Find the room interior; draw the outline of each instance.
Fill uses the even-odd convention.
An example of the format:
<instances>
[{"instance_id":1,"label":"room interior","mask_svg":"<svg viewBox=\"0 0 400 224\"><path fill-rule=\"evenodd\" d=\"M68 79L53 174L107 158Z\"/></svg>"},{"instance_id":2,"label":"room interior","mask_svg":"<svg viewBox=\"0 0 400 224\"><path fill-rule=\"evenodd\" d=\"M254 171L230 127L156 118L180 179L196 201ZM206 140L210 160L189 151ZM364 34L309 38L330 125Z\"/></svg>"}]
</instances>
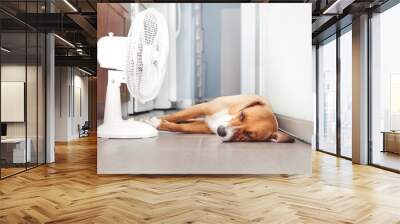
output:
<instances>
[{"instance_id":1,"label":"room interior","mask_svg":"<svg viewBox=\"0 0 400 224\"><path fill-rule=\"evenodd\" d=\"M394 34L383 35L393 31L397 20L396 13L399 9L395 6L389 10L378 13L371 19L371 51L375 52L370 63L372 84L369 91L371 97L365 99L370 107L368 114L362 115L370 118L371 130L363 137L374 143L370 149L364 148L363 158L351 158L355 155L362 156L360 152L353 152L352 142L353 122L362 116L353 113L352 107L360 102L352 102L352 93L354 79L351 75L354 71L352 66L354 62L352 48L356 41L353 37L353 30L350 15L344 16L338 30L321 26L317 32L319 21L314 16L312 57L313 73L293 76L287 74L299 73L299 69L291 71L291 66L279 65L283 63L291 64L287 56L280 60L275 51L282 52L282 48L274 38L274 33L283 33L282 26L289 30L288 36L300 25L280 23L278 27L262 21L281 20L270 13L264 13L252 4L228 4L184 4L168 13L176 16L181 12L184 19L182 23L176 22L180 28L180 35L176 39L178 44L173 44L173 58L186 63L170 62L170 69L160 94L155 100L143 105L133 98L126 89L121 90L125 101L122 105L124 118L128 118L154 110L182 109L195 103L204 102L219 96L246 93L255 93L267 97L271 102L283 130L312 145L315 149L357 162L365 163L398 171L398 155L397 112L396 101L398 93L396 73L387 78L386 72L396 69L390 61L396 53ZM127 35L132 9L123 4L124 15L115 18L125 21L123 31L117 35ZM295 100L303 109L298 111L294 108L283 104L285 100ZM295 83L298 77L302 78L298 91L291 95L292 86L286 83ZM298 35L290 41L292 51L302 45ZM316 96L317 108L313 109L305 99L311 99ZM104 108L100 105L98 113L98 124L102 124L102 115ZM105 26L100 32L105 34L118 28ZM98 92L105 97L104 86L106 82L101 83ZM362 3L354 3L352 11L367 5ZM139 10L144 10L153 4L139 4ZM235 23L242 23L241 29L231 29ZM241 22L234 21L238 14L242 13ZM228 23L224 23L224 14L233 16L227 19ZM269 49L265 52L254 50L258 47ZM257 41L251 40L252 35L259 35ZM241 48L225 47L229 45L235 46L240 44ZM100 164L99 171L106 172ZM259 69L255 63L262 63ZM228 33L225 41L223 33ZM263 43L263 38L271 41ZM104 97L99 104L104 105ZM99 144L100 157L102 144ZM377 4L373 7L379 7L383 3ZM213 32L221 29L225 32ZM118 144L118 140L110 140ZM285 94L278 94L286 90ZM113 164L107 159L108 164Z\"/></svg>"},{"instance_id":2,"label":"room interior","mask_svg":"<svg viewBox=\"0 0 400 224\"><path fill-rule=\"evenodd\" d=\"M44 35L32 29L21 26L14 26L14 31L2 32L1 37L2 50L1 55L1 123L2 127L1 152L1 178L6 177L37 166L45 162L45 118L44 114L45 106L44 100L45 88L44 62L45 64L44 41Z\"/></svg>"},{"instance_id":3,"label":"room interior","mask_svg":"<svg viewBox=\"0 0 400 224\"><path fill-rule=\"evenodd\" d=\"M142 117L152 116L153 111L168 112L184 109L197 103L208 101L216 97L243 94L258 94L264 96L271 104L276 113L286 117L287 121L312 123L313 116L312 103L313 91L311 65L311 29L310 18L311 4L265 5L243 6L239 3L181 4L143 3L141 4L120 4L127 13L121 20L133 21L137 13L148 8L155 8L166 15L170 30L180 30L170 35L168 67L160 92L154 100L143 104L127 93L129 100L122 104L124 117L138 120ZM311 134L292 145L288 144L258 143L222 144L217 136L170 134L161 132L159 136L151 139L110 139L98 138L98 174L105 174L243 174L247 173L270 174L282 173L291 174L309 174L311 170ZM296 83L300 78L303 82L304 86L298 86L299 92L295 94L288 93L284 96L279 94L293 87L284 83ZM246 71L255 69L254 61L241 60L248 57L254 57L265 65L260 70L260 75ZM99 32L109 33L119 28L105 23L98 23ZM259 56L246 45L241 43L257 44L270 50L261 52ZM291 38L287 35L285 41L279 41L285 32L288 34L296 28L298 35ZM293 15L277 26L273 21L282 20L284 11ZM284 100L297 100L297 107L288 107ZM99 12L98 17L108 21L106 10ZM254 17L251 12L259 9L260 17ZM311 128L307 132L312 133L312 124L302 129ZM284 45L290 54L282 53ZM285 66L297 62L297 67ZM258 30L256 24L267 28ZM104 113L99 106L98 114ZM238 25L243 22L243 31ZM177 24L170 22L178 18ZM102 8L108 5L97 4ZM255 43L257 38L261 39L259 43ZM196 61L200 61L201 65L196 65ZM246 163L242 158L249 158ZM284 66L288 69L277 69ZM257 85L259 92L254 91ZM104 90L98 87L99 93ZM255 80L259 80L259 87ZM284 129L289 132L294 130ZM260 33L258 38L256 32Z\"/></svg>"},{"instance_id":4,"label":"room interior","mask_svg":"<svg viewBox=\"0 0 400 224\"><path fill-rule=\"evenodd\" d=\"M54 162L54 143L71 141L95 132L95 103L96 91L95 62L92 55L94 51L90 44L96 44L95 40L91 42L90 35L85 34L84 30L75 20L83 21L75 12L74 9L64 3L48 1L2 1L0 14L1 22L1 58L1 130L2 142L0 148L0 180L44 164ZM85 19L90 22L92 7L87 2L79 5L79 10L87 12ZM49 37L48 32L55 32L54 36ZM70 19L67 13L75 13ZM66 18L60 19L61 11ZM86 22L85 28L88 29L90 23ZM46 20L51 20L55 22L50 24ZM59 25L63 23L68 23L68 25Z\"/></svg>"},{"instance_id":5,"label":"room interior","mask_svg":"<svg viewBox=\"0 0 400 224\"><path fill-rule=\"evenodd\" d=\"M333 0L289 1L293 3L310 3L311 71L297 76L291 65L297 61L293 60L285 66L274 68L271 62L285 56L274 54L273 48L286 48L277 41L265 46L258 41L243 41L247 35L264 33L263 38L277 38L271 30L279 29L278 23L268 23L273 15L262 15L262 9L251 3L216 4L202 7L198 4L180 4L183 21L177 43L187 46L194 42L194 48L175 48L177 57L191 59L190 63L175 63L176 77L166 84L179 86L175 92L161 95L156 101L146 105L139 104L130 95L125 85L121 87L122 112L124 119L171 113L196 103L206 101L222 94L234 94L239 91L254 92L267 96L275 106L275 111L282 128L296 137L294 156L286 158L288 152L272 145L268 146L274 157L291 163L283 173L281 167L263 163L271 160L265 157L264 147L250 146L251 153L257 157L256 165L265 165L271 171L282 175L233 175L198 175L192 168L200 161L205 161L202 173L216 169L212 166L221 158L232 158L229 165L249 165L252 161L243 154L232 154L244 145L222 144L212 136L160 133L160 138L139 140L140 150L132 151L133 140L118 141L96 138L95 127L103 121L107 80L107 71L96 64L96 42L98 37L106 36L110 30L116 35L126 35L129 29L130 7L110 1L43 0L39 1L3 0L0 4L1 127L2 141L0 148L0 223L92 222L101 223L252 223L398 223L400 203L396 198L400 197L399 166L398 80L399 36L398 29L400 4L395 0L371 0L363 1ZM204 29L218 30L222 24L229 24L226 18L232 18L238 26L226 26L225 32L243 32L228 41L216 43L208 40L224 38L220 32L209 32L200 43L193 32L185 32L190 27L200 32ZM131 169L157 169L154 173L174 167L179 175L131 175ZM292 27L288 13L282 13L282 23L290 28L279 31L291 37L296 27ZM88 137L79 138L78 127L88 120L91 125ZM273 77L274 70L264 76L256 75L271 67L294 75ZM150 156L139 167L127 162L129 157ZM120 175L98 174L100 161L109 166L109 171ZM289 82L292 88L280 90L274 83ZM228 76L210 76L216 73L233 73L237 79L230 80ZM157 159L155 150L160 146L165 146L165 153ZM294 162L295 157L311 159L310 166L302 166L303 159ZM225 49L229 41L240 42L236 49ZM287 175L289 169L297 170L302 169L304 174ZM244 26L257 17L263 17L259 24ZM289 51L300 44L300 38L287 46ZM180 149L189 149L189 153L172 154ZM307 105L296 110L290 109L294 104ZM256 166L246 170L253 173L261 168ZM270 0L271 4L289 2L281 0ZM238 173L238 170L224 169L225 173ZM178 148L176 142L177 136L183 143ZM236 61L231 67L220 64ZM228 61L221 61L221 54L227 56ZM98 144L103 146L103 151L99 154ZM247 14L238 19L241 10ZM294 98L291 104L286 104L288 98ZM196 48L201 46L203 51L197 53ZM153 161L160 162L157 166L151 166ZM141 11L150 3L143 3ZM108 15L99 18L96 13ZM263 53L262 48L273 49ZM170 158L171 164L161 158ZM265 25L263 31L256 28ZM11 114L9 108L17 108ZM230 10L222 13L225 6Z\"/></svg>"},{"instance_id":6,"label":"room interior","mask_svg":"<svg viewBox=\"0 0 400 224\"><path fill-rule=\"evenodd\" d=\"M372 125L372 162L381 166L386 166L396 170L400 169L399 144L398 146L400 125L399 114L399 100L400 95L399 88L400 84L399 77L399 65L393 61L399 49L399 45L396 42L397 37L400 37L398 33L393 31L393 27L397 26L396 21L400 20L400 7L396 6L391 9L374 17L371 21L371 25L373 30L371 48L376 53L372 58L372 90L372 111L371 115Z\"/></svg>"},{"instance_id":7,"label":"room interior","mask_svg":"<svg viewBox=\"0 0 400 224\"><path fill-rule=\"evenodd\" d=\"M354 151L354 136L352 124L359 117L365 125L360 127L365 131L364 136L371 146L364 146L366 153L363 159L369 164L394 171L399 169L400 159L398 151L398 100L400 96L398 92L397 64L392 61L396 57L398 45L395 40L398 34L393 28L398 24L400 8L397 4L392 7L370 12L370 40L365 42L364 49L369 49L370 53L365 51L365 55L369 55L369 62L364 62L369 66L367 70L370 81L361 79L365 93L365 113L360 115L354 113L352 109L355 105L352 101L356 99L354 89L359 89L358 80L354 78L354 54L352 50L360 48L354 39L354 30L360 27L355 27L354 22L343 20L342 29L338 31L331 31L325 39L316 41L315 51L318 69L318 95L317 110L318 134L317 149L335 155L354 161L353 156L358 156Z\"/></svg>"}]
</instances>

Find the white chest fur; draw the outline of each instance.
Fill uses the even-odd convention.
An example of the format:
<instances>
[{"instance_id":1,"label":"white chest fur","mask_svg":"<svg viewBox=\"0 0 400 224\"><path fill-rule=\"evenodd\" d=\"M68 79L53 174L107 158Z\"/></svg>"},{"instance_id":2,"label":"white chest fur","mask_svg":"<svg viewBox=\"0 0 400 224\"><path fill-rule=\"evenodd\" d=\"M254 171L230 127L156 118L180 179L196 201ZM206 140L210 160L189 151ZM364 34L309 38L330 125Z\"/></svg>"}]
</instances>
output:
<instances>
[{"instance_id":1,"label":"white chest fur","mask_svg":"<svg viewBox=\"0 0 400 224\"><path fill-rule=\"evenodd\" d=\"M213 133L215 133L217 132L217 128L222 125L223 126L227 126L229 122L233 117L233 116L229 114L227 109L224 109L210 116L206 116L205 119L206 123Z\"/></svg>"}]
</instances>

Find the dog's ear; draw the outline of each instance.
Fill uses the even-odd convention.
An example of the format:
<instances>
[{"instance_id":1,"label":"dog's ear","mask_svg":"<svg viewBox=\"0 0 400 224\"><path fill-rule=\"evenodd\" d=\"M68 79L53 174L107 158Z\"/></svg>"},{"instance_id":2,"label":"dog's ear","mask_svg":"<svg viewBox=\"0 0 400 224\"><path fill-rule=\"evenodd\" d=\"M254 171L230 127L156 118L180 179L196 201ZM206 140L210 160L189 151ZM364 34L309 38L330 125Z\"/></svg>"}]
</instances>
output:
<instances>
[{"instance_id":1,"label":"dog's ear","mask_svg":"<svg viewBox=\"0 0 400 224\"><path fill-rule=\"evenodd\" d=\"M296 140L293 137L281 131L277 131L273 133L272 134L268 139L267 141L278 143L292 143Z\"/></svg>"},{"instance_id":2,"label":"dog's ear","mask_svg":"<svg viewBox=\"0 0 400 224\"><path fill-rule=\"evenodd\" d=\"M247 108L258 105L265 105L265 103L259 100L255 100L246 104L243 104L241 109L239 110L241 111Z\"/></svg>"},{"instance_id":3,"label":"dog's ear","mask_svg":"<svg viewBox=\"0 0 400 224\"><path fill-rule=\"evenodd\" d=\"M230 112L232 113L230 114L235 114L240 112L247 108L258 105L265 105L265 102L264 102L260 100L252 100L252 101L236 105L237 106L232 107Z\"/></svg>"}]
</instances>

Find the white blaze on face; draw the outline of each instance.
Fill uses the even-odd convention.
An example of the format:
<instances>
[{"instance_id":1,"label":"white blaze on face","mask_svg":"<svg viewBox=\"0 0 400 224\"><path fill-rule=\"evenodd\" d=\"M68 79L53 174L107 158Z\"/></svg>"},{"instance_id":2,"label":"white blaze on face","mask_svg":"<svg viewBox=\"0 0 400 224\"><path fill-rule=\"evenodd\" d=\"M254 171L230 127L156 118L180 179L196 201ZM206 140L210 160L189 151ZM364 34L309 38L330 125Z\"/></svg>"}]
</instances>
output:
<instances>
[{"instance_id":1,"label":"white blaze on face","mask_svg":"<svg viewBox=\"0 0 400 224\"><path fill-rule=\"evenodd\" d=\"M224 109L210 116L207 116L205 119L206 123L213 133L217 134L217 130L219 126L224 126L226 131L226 136L220 138L224 141L229 141L232 137L234 133L234 129L233 128L229 126L229 122L233 117L233 116L229 114L227 109Z\"/></svg>"}]
</instances>

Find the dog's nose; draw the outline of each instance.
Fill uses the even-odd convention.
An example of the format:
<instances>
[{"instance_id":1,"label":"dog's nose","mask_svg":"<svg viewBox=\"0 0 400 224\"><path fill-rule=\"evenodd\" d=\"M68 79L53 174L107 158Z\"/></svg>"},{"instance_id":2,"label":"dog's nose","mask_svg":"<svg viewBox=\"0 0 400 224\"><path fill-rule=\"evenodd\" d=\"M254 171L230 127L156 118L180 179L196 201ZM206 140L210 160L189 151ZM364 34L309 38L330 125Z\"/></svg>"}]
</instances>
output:
<instances>
[{"instance_id":1,"label":"dog's nose","mask_svg":"<svg viewBox=\"0 0 400 224\"><path fill-rule=\"evenodd\" d=\"M224 126L219 126L217 129L217 134L221 137L225 137L227 133L226 134L226 130Z\"/></svg>"}]
</instances>

